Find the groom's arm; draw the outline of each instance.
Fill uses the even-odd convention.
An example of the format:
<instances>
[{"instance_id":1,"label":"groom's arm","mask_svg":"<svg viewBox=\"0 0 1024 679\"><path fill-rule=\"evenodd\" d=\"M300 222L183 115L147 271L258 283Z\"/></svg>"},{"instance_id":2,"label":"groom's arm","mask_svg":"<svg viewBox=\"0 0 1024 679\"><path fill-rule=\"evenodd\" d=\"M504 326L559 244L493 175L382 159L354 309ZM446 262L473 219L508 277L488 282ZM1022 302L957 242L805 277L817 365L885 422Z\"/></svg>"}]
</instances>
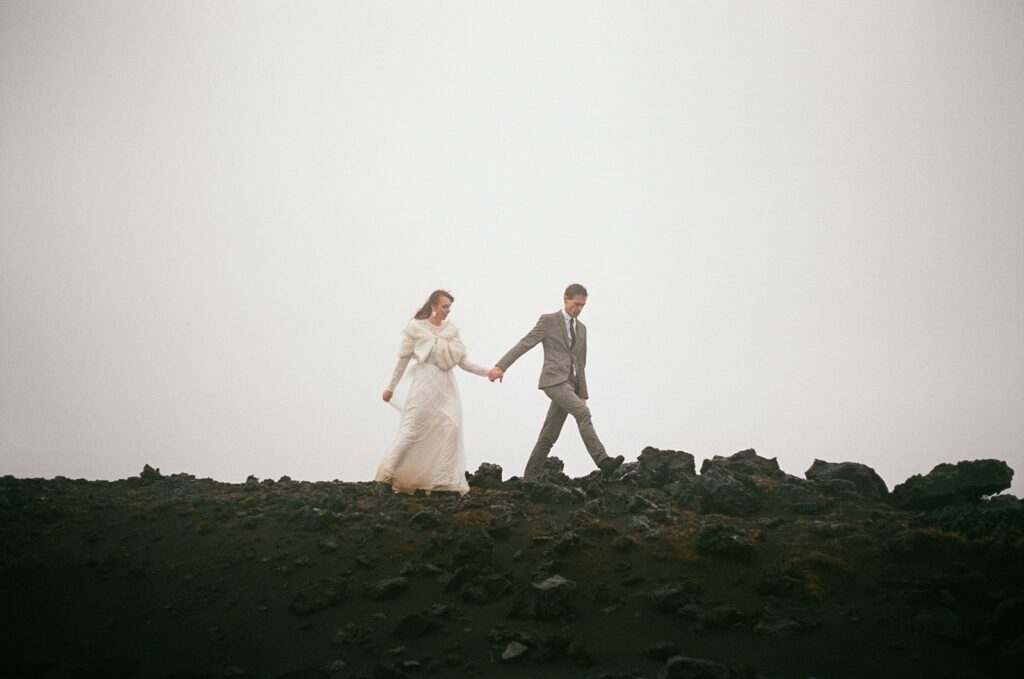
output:
<instances>
[{"instance_id":1,"label":"groom's arm","mask_svg":"<svg viewBox=\"0 0 1024 679\"><path fill-rule=\"evenodd\" d=\"M581 359L578 367L577 382L577 395L585 402L589 397L586 376L586 365L587 347L585 331L582 336Z\"/></svg>"},{"instance_id":2,"label":"groom's arm","mask_svg":"<svg viewBox=\"0 0 1024 679\"><path fill-rule=\"evenodd\" d=\"M496 363L496 367L500 368L502 372L508 369L516 360L530 349L543 340L544 336L544 317L541 316L532 330L528 333Z\"/></svg>"}]
</instances>

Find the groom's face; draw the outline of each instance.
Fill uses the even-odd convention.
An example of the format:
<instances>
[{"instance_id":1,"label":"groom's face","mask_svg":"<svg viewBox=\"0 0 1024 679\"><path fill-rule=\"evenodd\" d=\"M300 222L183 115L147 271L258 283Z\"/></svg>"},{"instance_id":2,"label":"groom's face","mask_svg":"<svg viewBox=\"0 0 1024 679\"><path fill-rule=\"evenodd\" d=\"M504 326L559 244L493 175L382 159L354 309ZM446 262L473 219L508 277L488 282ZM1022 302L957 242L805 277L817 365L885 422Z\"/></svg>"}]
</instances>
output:
<instances>
[{"instance_id":1,"label":"groom's face","mask_svg":"<svg viewBox=\"0 0 1024 679\"><path fill-rule=\"evenodd\" d=\"M572 298L564 297L564 308L566 313L571 317L575 318L579 316L583 309L587 301L587 297L582 295L578 295Z\"/></svg>"}]
</instances>

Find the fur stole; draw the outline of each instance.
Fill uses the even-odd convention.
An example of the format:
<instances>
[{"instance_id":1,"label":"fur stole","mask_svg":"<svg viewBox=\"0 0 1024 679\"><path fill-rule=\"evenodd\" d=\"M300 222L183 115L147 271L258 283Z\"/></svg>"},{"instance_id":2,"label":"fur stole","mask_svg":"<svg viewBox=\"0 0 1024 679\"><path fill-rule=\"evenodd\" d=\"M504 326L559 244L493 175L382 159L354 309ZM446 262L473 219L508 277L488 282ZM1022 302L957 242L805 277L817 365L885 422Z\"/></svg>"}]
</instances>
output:
<instances>
[{"instance_id":1,"label":"fur stole","mask_svg":"<svg viewBox=\"0 0 1024 679\"><path fill-rule=\"evenodd\" d=\"M466 349L460 337L458 327L446 320L436 334L426 326L427 321L414 319L403 330L399 358L415 357L419 362L428 362L426 357L431 356L430 363L444 370L449 370L459 363L466 354Z\"/></svg>"}]
</instances>

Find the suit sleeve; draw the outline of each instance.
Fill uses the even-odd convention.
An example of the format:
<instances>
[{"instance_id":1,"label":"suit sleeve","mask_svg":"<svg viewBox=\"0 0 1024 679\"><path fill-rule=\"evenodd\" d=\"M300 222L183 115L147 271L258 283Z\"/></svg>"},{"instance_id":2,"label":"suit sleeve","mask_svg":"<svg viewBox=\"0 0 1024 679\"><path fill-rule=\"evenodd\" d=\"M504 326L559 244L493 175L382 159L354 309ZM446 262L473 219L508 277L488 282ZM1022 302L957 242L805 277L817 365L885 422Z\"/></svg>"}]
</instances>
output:
<instances>
[{"instance_id":1,"label":"suit sleeve","mask_svg":"<svg viewBox=\"0 0 1024 679\"><path fill-rule=\"evenodd\" d=\"M586 361L587 343L584 335L584 340L581 353L582 353L579 369L577 376L577 395L582 399L588 399L589 395L586 378Z\"/></svg>"},{"instance_id":2,"label":"suit sleeve","mask_svg":"<svg viewBox=\"0 0 1024 679\"><path fill-rule=\"evenodd\" d=\"M544 336L543 321L544 321L543 315L537 322L533 329L529 332L510 350L495 364L504 371L508 369L517 359L527 351L543 340Z\"/></svg>"}]
</instances>

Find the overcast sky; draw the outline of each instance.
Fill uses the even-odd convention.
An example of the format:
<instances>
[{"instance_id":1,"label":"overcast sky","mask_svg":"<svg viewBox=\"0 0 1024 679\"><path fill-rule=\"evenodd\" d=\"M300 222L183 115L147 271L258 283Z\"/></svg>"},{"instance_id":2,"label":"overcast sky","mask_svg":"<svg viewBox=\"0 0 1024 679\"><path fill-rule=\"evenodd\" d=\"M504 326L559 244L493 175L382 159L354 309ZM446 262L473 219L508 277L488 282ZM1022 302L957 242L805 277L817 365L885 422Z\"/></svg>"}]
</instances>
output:
<instances>
[{"instance_id":1,"label":"overcast sky","mask_svg":"<svg viewBox=\"0 0 1024 679\"><path fill-rule=\"evenodd\" d=\"M868 463L892 486L943 462L995 457L1017 469L1012 492L1024 496L1024 5L1018 2L274 2L4 2L0 6L0 474L116 479L136 475L144 464L237 483L248 476L368 480L391 443L399 416L379 398L394 367L401 328L433 288L448 288L472 360L490 366L546 313L558 309L568 282L588 286L589 382L595 425L610 451L634 459L646 445L692 452L699 460L752 447L798 477L817 459ZM501 385L460 371L468 469L488 460L521 475L549 402L537 388L540 347L516 362ZM572 475L588 474L593 465L570 421L554 450Z\"/></svg>"}]
</instances>

